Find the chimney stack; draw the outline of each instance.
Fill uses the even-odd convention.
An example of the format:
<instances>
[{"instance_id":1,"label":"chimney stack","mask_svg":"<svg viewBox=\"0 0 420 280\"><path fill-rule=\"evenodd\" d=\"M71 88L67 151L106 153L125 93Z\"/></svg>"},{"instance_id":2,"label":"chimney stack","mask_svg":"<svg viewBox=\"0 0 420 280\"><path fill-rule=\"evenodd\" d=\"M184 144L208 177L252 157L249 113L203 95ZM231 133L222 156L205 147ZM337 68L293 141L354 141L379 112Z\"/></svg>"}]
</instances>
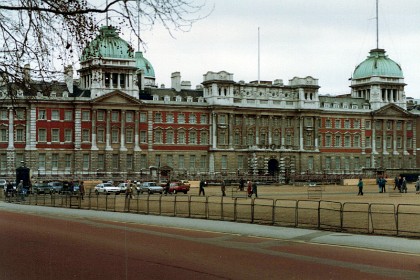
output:
<instances>
[{"instance_id":1,"label":"chimney stack","mask_svg":"<svg viewBox=\"0 0 420 280\"><path fill-rule=\"evenodd\" d=\"M173 72L171 76L171 88L176 89L174 90L178 92L181 91L181 76L180 72Z\"/></svg>"},{"instance_id":2,"label":"chimney stack","mask_svg":"<svg viewBox=\"0 0 420 280\"><path fill-rule=\"evenodd\" d=\"M71 94L73 94L73 73L74 75L73 67L70 65L68 65L64 70L64 76L65 82L67 86L68 92Z\"/></svg>"}]
</instances>

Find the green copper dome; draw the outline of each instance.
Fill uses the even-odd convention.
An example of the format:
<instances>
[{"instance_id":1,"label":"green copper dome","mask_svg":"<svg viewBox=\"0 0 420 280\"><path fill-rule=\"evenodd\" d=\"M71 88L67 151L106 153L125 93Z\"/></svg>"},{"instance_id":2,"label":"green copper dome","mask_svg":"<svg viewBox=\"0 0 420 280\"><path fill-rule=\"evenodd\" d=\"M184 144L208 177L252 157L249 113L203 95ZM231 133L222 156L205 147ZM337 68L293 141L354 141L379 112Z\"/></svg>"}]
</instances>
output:
<instances>
[{"instance_id":1,"label":"green copper dome","mask_svg":"<svg viewBox=\"0 0 420 280\"><path fill-rule=\"evenodd\" d=\"M126 41L119 37L115 27L109 26L104 26L100 28L100 33L84 50L80 61L85 61L91 58L97 57L112 58L132 59L134 56L133 49Z\"/></svg>"},{"instance_id":2,"label":"green copper dome","mask_svg":"<svg viewBox=\"0 0 420 280\"><path fill-rule=\"evenodd\" d=\"M151 77L155 78L155 73L153 68L150 62L143 56L142 52L138 51L136 52L135 53L136 67L139 69L143 69L144 71L144 76L147 77Z\"/></svg>"},{"instance_id":3,"label":"green copper dome","mask_svg":"<svg viewBox=\"0 0 420 280\"><path fill-rule=\"evenodd\" d=\"M401 67L395 62L386 55L384 49L372 49L370 53L366 60L365 60L356 67L353 75L353 79L368 78L366 77L377 76L403 78L403 73Z\"/></svg>"}]
</instances>

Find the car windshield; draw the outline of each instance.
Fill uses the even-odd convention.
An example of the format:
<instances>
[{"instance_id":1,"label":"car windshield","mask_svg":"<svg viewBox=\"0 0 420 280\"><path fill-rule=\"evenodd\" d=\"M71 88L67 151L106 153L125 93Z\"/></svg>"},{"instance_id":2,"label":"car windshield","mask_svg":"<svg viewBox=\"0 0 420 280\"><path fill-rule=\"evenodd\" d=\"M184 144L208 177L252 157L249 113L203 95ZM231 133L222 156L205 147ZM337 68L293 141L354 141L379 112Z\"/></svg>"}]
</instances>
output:
<instances>
[{"instance_id":1,"label":"car windshield","mask_svg":"<svg viewBox=\"0 0 420 280\"><path fill-rule=\"evenodd\" d=\"M104 183L104 185L103 183L104 187L113 187L113 185L109 183Z\"/></svg>"}]
</instances>

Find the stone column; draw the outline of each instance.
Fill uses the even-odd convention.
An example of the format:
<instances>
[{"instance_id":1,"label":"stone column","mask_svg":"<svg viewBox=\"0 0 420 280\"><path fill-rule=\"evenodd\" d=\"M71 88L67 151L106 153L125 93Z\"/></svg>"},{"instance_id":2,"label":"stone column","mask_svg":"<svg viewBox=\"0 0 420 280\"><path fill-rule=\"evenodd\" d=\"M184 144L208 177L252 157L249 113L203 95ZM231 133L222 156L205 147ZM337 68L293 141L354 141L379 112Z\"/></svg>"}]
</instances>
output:
<instances>
[{"instance_id":1,"label":"stone column","mask_svg":"<svg viewBox=\"0 0 420 280\"><path fill-rule=\"evenodd\" d=\"M303 124L304 126L303 120L304 118L303 117L299 117L299 149L300 151L304 150L303 139L304 141L303 128Z\"/></svg>"},{"instance_id":2,"label":"stone column","mask_svg":"<svg viewBox=\"0 0 420 280\"><path fill-rule=\"evenodd\" d=\"M285 145L285 126L286 120L285 122L285 117L284 114L281 118L281 149L284 149Z\"/></svg>"},{"instance_id":3,"label":"stone column","mask_svg":"<svg viewBox=\"0 0 420 280\"><path fill-rule=\"evenodd\" d=\"M217 146L217 124L216 117L217 117L216 113L212 113L212 120L211 124L212 130L212 147L214 150Z\"/></svg>"},{"instance_id":4,"label":"stone column","mask_svg":"<svg viewBox=\"0 0 420 280\"><path fill-rule=\"evenodd\" d=\"M139 119L140 113L141 112L137 111L135 113L135 137L134 135L135 142L134 151L141 151L141 149L139 143L140 139L139 138Z\"/></svg>"},{"instance_id":5,"label":"stone column","mask_svg":"<svg viewBox=\"0 0 420 280\"><path fill-rule=\"evenodd\" d=\"M111 151L113 150L111 144L111 110L107 110L106 127L106 146L105 150L107 151Z\"/></svg>"},{"instance_id":6,"label":"stone column","mask_svg":"<svg viewBox=\"0 0 420 280\"><path fill-rule=\"evenodd\" d=\"M255 127L255 145L258 146L260 144L259 139L259 135L260 119L261 121L260 116L256 116L255 123L256 124Z\"/></svg>"},{"instance_id":7,"label":"stone column","mask_svg":"<svg viewBox=\"0 0 420 280\"><path fill-rule=\"evenodd\" d=\"M273 116L270 115L269 117L268 130L268 145L271 146L272 144L272 137L273 121Z\"/></svg>"},{"instance_id":8,"label":"stone column","mask_svg":"<svg viewBox=\"0 0 420 280\"><path fill-rule=\"evenodd\" d=\"M405 155L409 155L408 151L407 150L407 122L405 119L402 123L403 127L403 140L402 138L403 144L403 152L404 150L403 154ZM413 150L415 150L414 148Z\"/></svg>"},{"instance_id":9,"label":"stone column","mask_svg":"<svg viewBox=\"0 0 420 280\"><path fill-rule=\"evenodd\" d=\"M371 139L372 143L372 154L377 154L376 147L376 120L372 120L372 135Z\"/></svg>"},{"instance_id":10,"label":"stone column","mask_svg":"<svg viewBox=\"0 0 420 280\"><path fill-rule=\"evenodd\" d=\"M97 141L96 123L97 116L97 112L98 111L94 110L92 112L92 117L91 128L92 126L91 141L92 141L91 150L98 150L97 144L96 140Z\"/></svg>"},{"instance_id":11,"label":"stone column","mask_svg":"<svg viewBox=\"0 0 420 280\"><path fill-rule=\"evenodd\" d=\"M120 147L120 151L127 151L127 149L125 145L125 126L126 116L126 112L127 111L123 110L121 112L121 119L120 136L120 141L121 139Z\"/></svg>"},{"instance_id":12,"label":"stone column","mask_svg":"<svg viewBox=\"0 0 420 280\"><path fill-rule=\"evenodd\" d=\"M9 115L8 132L8 150L13 150L14 148L14 118L13 109L11 106L9 109Z\"/></svg>"},{"instance_id":13,"label":"stone column","mask_svg":"<svg viewBox=\"0 0 420 280\"><path fill-rule=\"evenodd\" d=\"M234 131L233 133L234 121L234 114L229 114L228 117L229 117L228 124L229 125L228 129L228 133L229 149L233 149L233 137Z\"/></svg>"},{"instance_id":14,"label":"stone column","mask_svg":"<svg viewBox=\"0 0 420 280\"><path fill-rule=\"evenodd\" d=\"M319 152L319 144L321 143L318 143L319 135L319 128L318 124L320 120L320 117L314 117L314 147L315 151Z\"/></svg>"},{"instance_id":15,"label":"stone column","mask_svg":"<svg viewBox=\"0 0 420 280\"><path fill-rule=\"evenodd\" d=\"M397 155L400 153L397 150L397 122L399 121L395 120L393 122L392 120L393 136L393 155Z\"/></svg>"},{"instance_id":16,"label":"stone column","mask_svg":"<svg viewBox=\"0 0 420 280\"><path fill-rule=\"evenodd\" d=\"M382 129L383 133L382 136L383 140L382 138L383 145L382 150L383 148L383 155L387 155L389 154L387 150L387 136L386 132L387 128L387 124L384 122L386 121L385 118L382 122Z\"/></svg>"}]
</instances>

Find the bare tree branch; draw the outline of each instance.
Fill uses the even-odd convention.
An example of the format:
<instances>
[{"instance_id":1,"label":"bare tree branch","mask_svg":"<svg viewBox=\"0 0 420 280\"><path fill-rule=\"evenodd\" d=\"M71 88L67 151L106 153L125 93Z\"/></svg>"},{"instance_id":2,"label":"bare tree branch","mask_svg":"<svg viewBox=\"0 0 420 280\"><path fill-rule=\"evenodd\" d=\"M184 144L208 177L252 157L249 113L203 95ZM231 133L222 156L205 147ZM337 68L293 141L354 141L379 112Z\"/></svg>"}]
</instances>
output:
<instances>
[{"instance_id":1,"label":"bare tree branch","mask_svg":"<svg viewBox=\"0 0 420 280\"><path fill-rule=\"evenodd\" d=\"M22 91L29 96L34 95L39 88L33 86L34 80L39 84L63 79L63 70L66 65L75 63L82 51L96 36L99 29L99 20L105 13L119 17L118 27L127 29L141 40L138 30L137 16L141 15L141 29L150 28L157 24L162 24L172 36L174 30L188 31L194 22L205 17L200 14L207 0L109 0L107 5L104 0L2 0L0 6L0 91L6 92L11 97L15 96L17 90ZM29 64L31 79L27 79L28 69ZM14 87L8 85L13 83Z\"/></svg>"}]
</instances>

